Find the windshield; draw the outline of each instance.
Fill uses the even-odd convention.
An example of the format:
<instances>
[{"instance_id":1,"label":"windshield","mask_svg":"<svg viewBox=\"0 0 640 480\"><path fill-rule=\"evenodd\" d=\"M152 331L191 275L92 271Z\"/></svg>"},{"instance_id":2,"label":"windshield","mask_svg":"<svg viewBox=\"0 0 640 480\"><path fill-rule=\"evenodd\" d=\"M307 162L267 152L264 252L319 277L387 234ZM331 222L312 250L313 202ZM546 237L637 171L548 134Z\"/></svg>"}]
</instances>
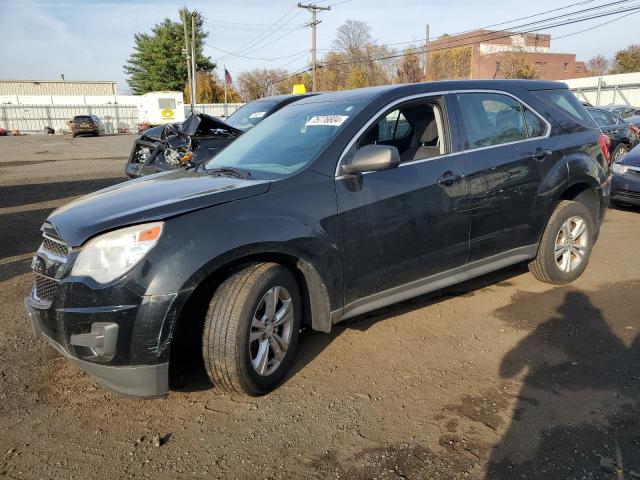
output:
<instances>
[{"instance_id":1,"label":"windshield","mask_svg":"<svg viewBox=\"0 0 640 480\"><path fill-rule=\"evenodd\" d=\"M348 123L363 106L363 102L327 102L323 103L293 104L271 115L257 126L241 136L212 159L206 163L205 168L209 170L224 167L233 167L248 170L253 178L266 179L278 179L299 171L312 161Z\"/></svg>"},{"instance_id":2,"label":"windshield","mask_svg":"<svg viewBox=\"0 0 640 480\"><path fill-rule=\"evenodd\" d=\"M232 126L241 130L247 130L255 125L264 119L268 111L275 107L277 103L276 101L257 101L246 104L230 115L225 121Z\"/></svg>"}]
</instances>

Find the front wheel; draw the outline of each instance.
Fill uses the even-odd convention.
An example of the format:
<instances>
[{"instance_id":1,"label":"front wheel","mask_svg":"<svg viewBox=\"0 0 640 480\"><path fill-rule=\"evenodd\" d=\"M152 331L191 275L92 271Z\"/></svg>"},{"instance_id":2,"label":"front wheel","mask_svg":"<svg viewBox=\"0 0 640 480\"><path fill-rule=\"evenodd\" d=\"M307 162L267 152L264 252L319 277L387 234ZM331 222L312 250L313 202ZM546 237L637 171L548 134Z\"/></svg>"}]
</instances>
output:
<instances>
[{"instance_id":1,"label":"front wheel","mask_svg":"<svg viewBox=\"0 0 640 480\"><path fill-rule=\"evenodd\" d=\"M560 201L550 218L542 236L535 259L529 265L529 269L537 279L547 283L558 284L567 284L578 278L583 272L588 264L595 235L595 229L593 217L587 208L581 203L573 201Z\"/></svg>"},{"instance_id":2,"label":"front wheel","mask_svg":"<svg viewBox=\"0 0 640 480\"><path fill-rule=\"evenodd\" d=\"M297 344L301 322L301 303L299 289L295 278L287 268L277 263L256 263L236 272L221 284L212 297L205 321L202 344L205 367L212 382L225 391L255 396L267 393L278 385L290 367Z\"/></svg>"}]
</instances>

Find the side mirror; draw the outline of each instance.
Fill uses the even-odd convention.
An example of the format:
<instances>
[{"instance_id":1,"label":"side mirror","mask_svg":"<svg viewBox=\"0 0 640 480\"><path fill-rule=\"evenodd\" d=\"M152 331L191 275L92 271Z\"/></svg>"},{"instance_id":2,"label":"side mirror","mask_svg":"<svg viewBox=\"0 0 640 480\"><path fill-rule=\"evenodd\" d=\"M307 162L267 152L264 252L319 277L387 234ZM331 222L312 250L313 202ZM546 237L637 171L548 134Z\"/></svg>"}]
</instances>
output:
<instances>
[{"instance_id":1,"label":"side mirror","mask_svg":"<svg viewBox=\"0 0 640 480\"><path fill-rule=\"evenodd\" d=\"M355 174L373 171L378 171L396 168L400 163L400 156L396 147L384 145L367 145L357 150L350 163L342 165L341 170L342 174Z\"/></svg>"}]
</instances>

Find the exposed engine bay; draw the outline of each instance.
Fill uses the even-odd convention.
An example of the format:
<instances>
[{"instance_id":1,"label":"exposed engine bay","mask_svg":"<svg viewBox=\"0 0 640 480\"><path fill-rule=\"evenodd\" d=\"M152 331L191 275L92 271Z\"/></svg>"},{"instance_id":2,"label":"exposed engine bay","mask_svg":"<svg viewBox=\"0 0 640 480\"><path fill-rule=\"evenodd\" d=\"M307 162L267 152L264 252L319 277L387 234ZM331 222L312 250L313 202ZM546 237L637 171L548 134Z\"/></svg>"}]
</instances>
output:
<instances>
[{"instance_id":1,"label":"exposed engine bay","mask_svg":"<svg viewBox=\"0 0 640 480\"><path fill-rule=\"evenodd\" d=\"M184 122L177 124L169 124L148 129L141 136L134 144L129 160L125 168L126 174L132 178L168 170L198 165L216 155L219 151L244 132L215 117L200 113L193 113Z\"/></svg>"}]
</instances>

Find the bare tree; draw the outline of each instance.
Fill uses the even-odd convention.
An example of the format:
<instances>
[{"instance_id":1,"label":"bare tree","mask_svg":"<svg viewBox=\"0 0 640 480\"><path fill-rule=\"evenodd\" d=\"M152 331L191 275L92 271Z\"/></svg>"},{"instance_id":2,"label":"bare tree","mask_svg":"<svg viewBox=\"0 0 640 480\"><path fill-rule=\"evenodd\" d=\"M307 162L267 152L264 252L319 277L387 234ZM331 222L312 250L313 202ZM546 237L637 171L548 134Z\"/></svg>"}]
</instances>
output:
<instances>
[{"instance_id":1,"label":"bare tree","mask_svg":"<svg viewBox=\"0 0 640 480\"><path fill-rule=\"evenodd\" d=\"M602 55L598 54L590 59L587 67L590 74L595 75L604 75L609 69L609 60Z\"/></svg>"},{"instance_id":2,"label":"bare tree","mask_svg":"<svg viewBox=\"0 0 640 480\"><path fill-rule=\"evenodd\" d=\"M348 20L337 29L336 36L332 44L333 48L346 54L350 60L355 60L362 56L363 52L366 50L366 46L372 44L373 40L370 33L371 27L365 22L354 20Z\"/></svg>"},{"instance_id":3,"label":"bare tree","mask_svg":"<svg viewBox=\"0 0 640 480\"><path fill-rule=\"evenodd\" d=\"M238 76L237 81L238 92L244 101L250 101L267 96L289 93L289 85L286 81L289 75L286 70L276 69L255 69L243 72Z\"/></svg>"}]
</instances>

